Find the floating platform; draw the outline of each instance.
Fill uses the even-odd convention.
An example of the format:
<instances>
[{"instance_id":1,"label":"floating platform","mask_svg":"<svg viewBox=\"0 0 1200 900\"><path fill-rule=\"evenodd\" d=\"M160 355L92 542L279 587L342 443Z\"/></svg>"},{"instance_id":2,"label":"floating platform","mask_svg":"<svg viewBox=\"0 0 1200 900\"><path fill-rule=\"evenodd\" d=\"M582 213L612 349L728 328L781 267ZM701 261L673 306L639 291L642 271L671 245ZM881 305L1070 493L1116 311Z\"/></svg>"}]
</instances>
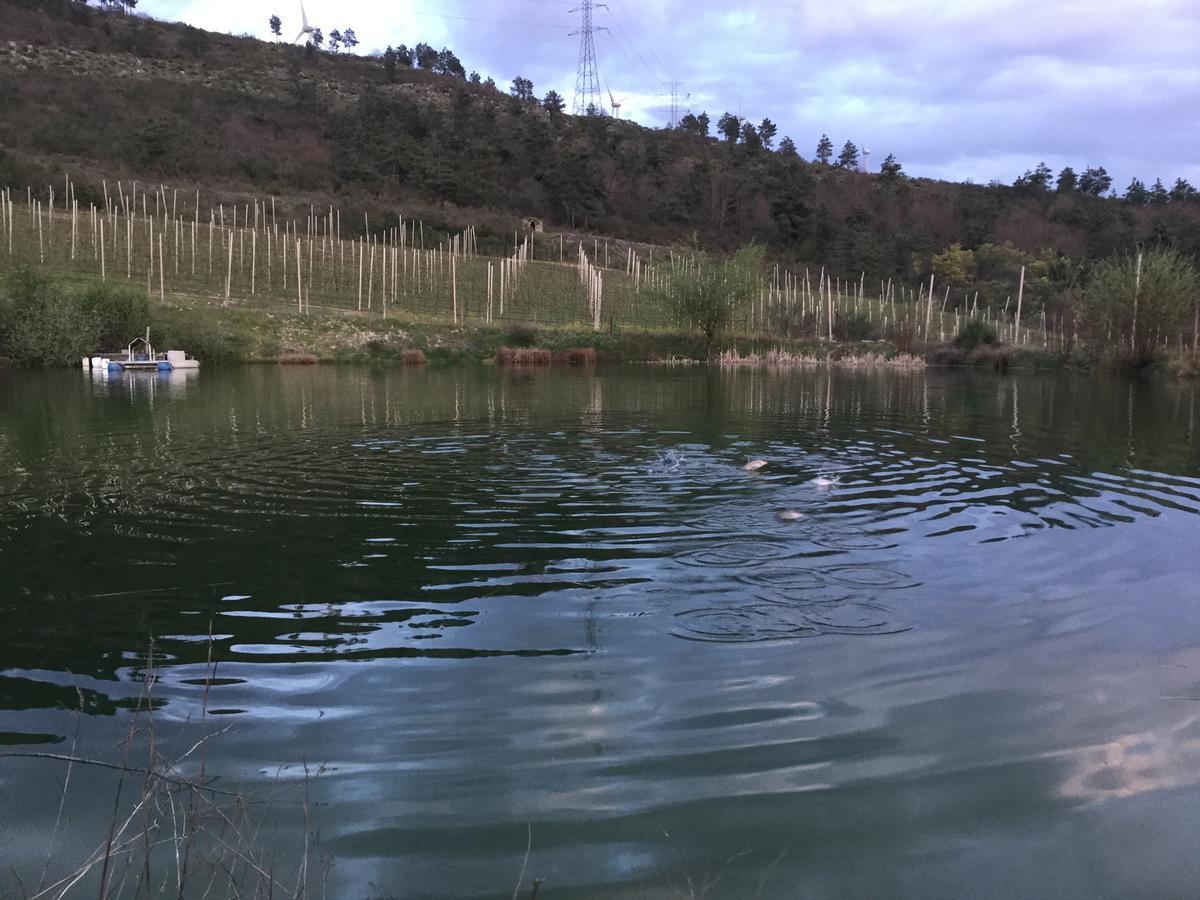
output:
<instances>
[{"instance_id":1,"label":"floating platform","mask_svg":"<svg viewBox=\"0 0 1200 900\"><path fill-rule=\"evenodd\" d=\"M156 353L146 337L136 339L130 343L125 351L108 354L102 353L82 359L82 366L85 370L114 372L131 371L167 371L194 369L199 369L201 363L181 350L170 350L165 353Z\"/></svg>"}]
</instances>

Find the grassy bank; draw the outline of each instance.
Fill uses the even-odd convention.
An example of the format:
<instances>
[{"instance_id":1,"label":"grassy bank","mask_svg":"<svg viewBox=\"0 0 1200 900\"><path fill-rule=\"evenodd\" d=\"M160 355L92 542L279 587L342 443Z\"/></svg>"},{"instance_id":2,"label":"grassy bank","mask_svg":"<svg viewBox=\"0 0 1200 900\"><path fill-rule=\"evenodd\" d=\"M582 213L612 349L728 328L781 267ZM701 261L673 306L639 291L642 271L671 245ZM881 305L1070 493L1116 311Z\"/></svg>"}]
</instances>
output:
<instances>
[{"instance_id":1,"label":"grassy bank","mask_svg":"<svg viewBox=\"0 0 1200 900\"><path fill-rule=\"evenodd\" d=\"M539 348L558 359L584 347L593 350L598 363L709 359L709 346L704 336L665 329L606 329L598 332L588 328L538 325L523 323L457 325L443 321L396 318L379 319L340 314L266 313L229 308L167 306L150 309L152 336L157 335L156 344L178 346L209 362L268 363L302 357L317 363L402 364L405 352L419 349L431 364L492 362L501 348ZM819 357L870 352L895 353L893 346L884 344L821 344L815 341L782 341L783 347L793 353ZM745 354L765 354L781 347L779 338L725 336L712 343L713 355L730 349Z\"/></svg>"},{"instance_id":2,"label":"grassy bank","mask_svg":"<svg viewBox=\"0 0 1200 900\"><path fill-rule=\"evenodd\" d=\"M304 312L223 304L209 298L167 294L162 302L128 287L84 281L50 281L29 270L17 270L0 281L0 366L75 366L84 355L119 349L148 327L155 347L187 350L207 365L231 363L293 363L410 364L417 355L432 364L492 362L502 348L538 348L557 360L623 362L738 360L741 364L810 365L824 361L853 365L857 361L907 365L917 358L932 366L965 367L1003 372L1015 369L1132 371L1190 377L1200 374L1200 367L1189 353L1132 358L1117 354L1025 346L1015 348L997 341L968 346L949 344L899 346L889 341L792 339L727 331L712 336L666 328L607 326L598 331L586 326L520 322L466 323L394 313L384 316L331 309Z\"/></svg>"},{"instance_id":3,"label":"grassy bank","mask_svg":"<svg viewBox=\"0 0 1200 900\"><path fill-rule=\"evenodd\" d=\"M69 366L98 351L117 350L149 327L155 347L187 350L206 364L291 362L399 364L410 351L420 350L430 363L482 362L493 359L501 347L539 347L557 357L579 348L590 348L601 362L707 358L707 343L702 336L665 329L608 328L598 331L581 326L561 326L520 322L457 324L431 317L364 315L353 311L323 310L304 313L224 305L202 298L168 295L165 302L151 302L138 290L97 283L50 281L28 270L11 273L0 285L0 365ZM748 352L765 352L779 343L765 338L726 339L715 345L716 351L735 344Z\"/></svg>"}]
</instances>

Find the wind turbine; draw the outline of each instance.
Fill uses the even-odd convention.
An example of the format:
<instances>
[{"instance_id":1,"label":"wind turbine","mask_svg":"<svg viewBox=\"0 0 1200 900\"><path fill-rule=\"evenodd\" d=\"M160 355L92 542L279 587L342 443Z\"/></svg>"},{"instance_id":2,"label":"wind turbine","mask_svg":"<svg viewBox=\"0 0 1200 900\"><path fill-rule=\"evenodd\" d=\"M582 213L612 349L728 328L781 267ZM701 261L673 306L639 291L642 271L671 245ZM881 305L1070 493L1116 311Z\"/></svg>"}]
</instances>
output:
<instances>
[{"instance_id":1,"label":"wind turbine","mask_svg":"<svg viewBox=\"0 0 1200 900\"><path fill-rule=\"evenodd\" d=\"M862 152L862 160L861 171L869 171L868 161L867 158L871 153L870 149L863 145Z\"/></svg>"},{"instance_id":2,"label":"wind turbine","mask_svg":"<svg viewBox=\"0 0 1200 900\"><path fill-rule=\"evenodd\" d=\"M621 101L617 101L611 92L611 88L606 86L606 87L610 97L610 104L613 109L613 118L620 119L619 112L620 108L627 98L623 98Z\"/></svg>"},{"instance_id":3,"label":"wind turbine","mask_svg":"<svg viewBox=\"0 0 1200 900\"><path fill-rule=\"evenodd\" d=\"M300 32L294 40L293 43L297 43L306 35L311 35L315 33L315 28L309 25L305 12L302 0L300 1L300 8L302 20L302 28Z\"/></svg>"}]
</instances>

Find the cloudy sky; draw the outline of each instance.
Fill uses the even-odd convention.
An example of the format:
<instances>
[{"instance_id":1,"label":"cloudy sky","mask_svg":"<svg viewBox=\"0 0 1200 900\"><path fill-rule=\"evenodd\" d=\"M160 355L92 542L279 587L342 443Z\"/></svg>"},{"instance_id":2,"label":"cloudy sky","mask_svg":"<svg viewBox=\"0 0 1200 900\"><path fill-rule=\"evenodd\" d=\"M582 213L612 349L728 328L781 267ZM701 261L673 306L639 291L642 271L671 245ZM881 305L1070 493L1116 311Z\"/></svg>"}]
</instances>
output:
<instances>
[{"instance_id":1,"label":"cloudy sky","mask_svg":"<svg viewBox=\"0 0 1200 900\"><path fill-rule=\"evenodd\" d=\"M1122 191L1132 176L1169 183L1181 175L1200 186L1200 4L1193 0L936 0L778 0L740 3L722 0L609 0L595 13L596 45L601 77L623 105L620 113L648 125L664 125L669 115L669 82L682 81L686 107L716 119L726 109L757 121L768 115L810 157L822 131L839 147L847 138L871 149L871 167L892 151L911 174L962 180L1009 182L1042 159L1053 168L1105 165ZM554 87L571 102L578 54L574 0L305 0L309 20L326 31L351 25L367 51L391 44L425 42L454 49L468 70L475 69L506 86L517 73L533 80L538 95ZM268 36L267 19L274 11L284 19L287 36L298 31L300 0L143 0L142 9L156 17L182 20L213 30Z\"/></svg>"}]
</instances>

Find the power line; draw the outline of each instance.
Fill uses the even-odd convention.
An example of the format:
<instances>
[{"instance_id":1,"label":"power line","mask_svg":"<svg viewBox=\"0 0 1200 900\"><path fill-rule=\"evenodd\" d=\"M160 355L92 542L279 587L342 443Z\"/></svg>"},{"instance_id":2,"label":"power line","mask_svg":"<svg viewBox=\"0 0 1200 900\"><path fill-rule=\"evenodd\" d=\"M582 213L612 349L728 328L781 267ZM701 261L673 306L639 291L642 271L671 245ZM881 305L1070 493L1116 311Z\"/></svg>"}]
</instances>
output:
<instances>
[{"instance_id":1,"label":"power line","mask_svg":"<svg viewBox=\"0 0 1200 900\"><path fill-rule=\"evenodd\" d=\"M522 22L503 20L485 19L466 16L460 16L437 13L414 11L413 15L417 16L456 20L521 27L544 28L558 30L561 26L544 23Z\"/></svg>"},{"instance_id":2,"label":"power line","mask_svg":"<svg viewBox=\"0 0 1200 900\"><path fill-rule=\"evenodd\" d=\"M674 74L659 57L654 49L653 43L643 37L643 40L652 55L659 64L660 68L667 77L659 80L666 83L674 79ZM642 36L641 30L625 8L622 0L616 0L619 11L623 14L630 25L639 36Z\"/></svg>"},{"instance_id":3,"label":"power line","mask_svg":"<svg viewBox=\"0 0 1200 900\"><path fill-rule=\"evenodd\" d=\"M614 44L629 65L630 69L634 71L647 89L653 92L656 89L652 83L659 80L652 75L647 79L645 70L635 63L626 51L621 41L618 41L615 33L609 32Z\"/></svg>"},{"instance_id":4,"label":"power line","mask_svg":"<svg viewBox=\"0 0 1200 900\"><path fill-rule=\"evenodd\" d=\"M663 81L654 74L653 68L646 60L637 47L635 43L627 34L619 21L614 17L613 21L625 42L641 60L645 67L645 71L650 74L650 80L657 82L662 85ZM631 59L630 61L631 66L634 65ZM639 70L639 76L643 75Z\"/></svg>"}]
</instances>

